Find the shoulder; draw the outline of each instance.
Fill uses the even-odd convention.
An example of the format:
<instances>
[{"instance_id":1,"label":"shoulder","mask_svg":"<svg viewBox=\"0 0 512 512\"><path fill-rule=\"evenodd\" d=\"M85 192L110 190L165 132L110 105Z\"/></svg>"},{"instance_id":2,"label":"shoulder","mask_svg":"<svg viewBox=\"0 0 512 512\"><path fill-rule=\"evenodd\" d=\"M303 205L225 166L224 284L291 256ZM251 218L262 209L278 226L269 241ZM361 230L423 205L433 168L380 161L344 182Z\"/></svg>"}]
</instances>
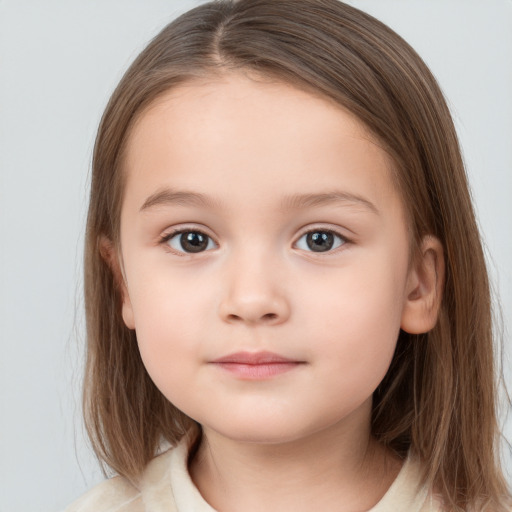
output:
<instances>
[{"instance_id":1,"label":"shoulder","mask_svg":"<svg viewBox=\"0 0 512 512\"><path fill-rule=\"evenodd\" d=\"M175 450L171 449L154 458L148 465L137 483L133 484L123 477L119 476L108 479L94 487L66 508L63 512L143 512L163 509L170 512L175 510L174 499L169 479L169 473L172 460Z\"/></svg>"},{"instance_id":2,"label":"shoulder","mask_svg":"<svg viewBox=\"0 0 512 512\"><path fill-rule=\"evenodd\" d=\"M423 506L420 512L444 512L447 510L443 504L441 497L430 493L427 497Z\"/></svg>"},{"instance_id":3,"label":"shoulder","mask_svg":"<svg viewBox=\"0 0 512 512\"><path fill-rule=\"evenodd\" d=\"M140 491L126 480L125 478L118 476L101 483L93 488L65 509L65 512L143 512L144 508L142 502Z\"/></svg>"},{"instance_id":4,"label":"shoulder","mask_svg":"<svg viewBox=\"0 0 512 512\"><path fill-rule=\"evenodd\" d=\"M370 512L442 512L444 509L441 502L424 483L423 478L422 463L410 453L404 462L398 475L381 500Z\"/></svg>"},{"instance_id":5,"label":"shoulder","mask_svg":"<svg viewBox=\"0 0 512 512\"><path fill-rule=\"evenodd\" d=\"M151 460L136 483L132 484L125 478L118 476L105 481L92 489L64 510L64 512L154 512L158 511L175 512L179 509L184 511L189 510L213 510L203 502L202 498L192 482L188 473L187 466L188 453L195 436L194 432L190 432L182 438L176 446L168 446L162 453Z\"/></svg>"}]
</instances>

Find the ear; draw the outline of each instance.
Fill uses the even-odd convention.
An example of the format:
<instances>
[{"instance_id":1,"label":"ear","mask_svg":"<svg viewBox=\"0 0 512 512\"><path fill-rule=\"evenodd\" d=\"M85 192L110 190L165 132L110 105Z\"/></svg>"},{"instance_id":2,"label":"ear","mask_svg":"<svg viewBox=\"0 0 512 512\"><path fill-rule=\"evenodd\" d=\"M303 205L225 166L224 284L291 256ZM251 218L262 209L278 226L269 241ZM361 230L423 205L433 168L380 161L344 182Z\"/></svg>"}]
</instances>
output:
<instances>
[{"instance_id":1,"label":"ear","mask_svg":"<svg viewBox=\"0 0 512 512\"><path fill-rule=\"evenodd\" d=\"M122 269L122 262L119 254L111 240L104 236L102 236L99 243L99 248L101 256L110 268L116 285L120 291L122 299L122 317L125 324L129 329L135 329L133 310L125 280Z\"/></svg>"},{"instance_id":2,"label":"ear","mask_svg":"<svg viewBox=\"0 0 512 512\"><path fill-rule=\"evenodd\" d=\"M422 241L420 248L420 256L412 265L408 275L405 304L402 312L401 329L411 334L426 333L434 327L437 321L439 310L441 304L445 277L445 266L442 243L434 236L426 236Z\"/></svg>"}]
</instances>

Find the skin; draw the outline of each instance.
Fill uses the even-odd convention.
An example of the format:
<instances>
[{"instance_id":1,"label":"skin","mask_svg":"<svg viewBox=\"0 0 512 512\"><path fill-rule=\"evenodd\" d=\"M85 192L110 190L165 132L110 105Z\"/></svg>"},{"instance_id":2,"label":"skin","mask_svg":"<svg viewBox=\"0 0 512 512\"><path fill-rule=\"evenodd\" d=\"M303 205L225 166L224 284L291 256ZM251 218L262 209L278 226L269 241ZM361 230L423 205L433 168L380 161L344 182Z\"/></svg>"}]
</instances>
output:
<instances>
[{"instance_id":1,"label":"skin","mask_svg":"<svg viewBox=\"0 0 512 512\"><path fill-rule=\"evenodd\" d=\"M331 102L282 83L231 73L219 78L186 84L165 93L140 117L131 132L125 158L126 186L121 215L121 232L117 272L123 288L123 317L128 328L135 329L143 361L153 381L168 399L204 427L201 445L188 470L201 493L212 506L224 512L262 510L368 510L380 500L400 469L400 462L369 436L372 393L388 371L400 327L411 332L424 332L435 324L442 273L442 249L432 237L423 241L419 263L409 262L409 238L402 200L391 179L392 160L353 115ZM243 379L212 361L238 351L256 352L269 351L296 362L289 371L261 379ZM205 250L193 254L185 251L173 229L207 234ZM335 243L331 250L321 252L307 244L307 232L322 233ZM286 200L294 195L337 193L337 198L298 205ZM208 196L204 204L185 195L175 195L180 190Z\"/></svg>"}]
</instances>

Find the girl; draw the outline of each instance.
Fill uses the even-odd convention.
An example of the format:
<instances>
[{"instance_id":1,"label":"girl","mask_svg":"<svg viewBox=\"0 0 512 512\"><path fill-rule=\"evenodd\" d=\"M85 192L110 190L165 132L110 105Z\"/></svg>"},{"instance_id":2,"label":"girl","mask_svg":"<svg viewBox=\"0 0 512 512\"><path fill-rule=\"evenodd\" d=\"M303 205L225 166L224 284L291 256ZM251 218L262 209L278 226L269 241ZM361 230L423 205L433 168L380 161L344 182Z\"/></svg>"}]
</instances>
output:
<instances>
[{"instance_id":1,"label":"girl","mask_svg":"<svg viewBox=\"0 0 512 512\"><path fill-rule=\"evenodd\" d=\"M87 428L99 459L120 475L99 485L67 509L71 511L231 511L280 510L371 511L508 510L510 498L499 464L489 288L481 246L454 127L439 87L421 59L401 38L377 20L336 0L223 0L202 5L181 16L162 31L133 63L111 98L100 126L95 149L86 245L85 277L88 350L84 403Z\"/></svg>"}]
</instances>

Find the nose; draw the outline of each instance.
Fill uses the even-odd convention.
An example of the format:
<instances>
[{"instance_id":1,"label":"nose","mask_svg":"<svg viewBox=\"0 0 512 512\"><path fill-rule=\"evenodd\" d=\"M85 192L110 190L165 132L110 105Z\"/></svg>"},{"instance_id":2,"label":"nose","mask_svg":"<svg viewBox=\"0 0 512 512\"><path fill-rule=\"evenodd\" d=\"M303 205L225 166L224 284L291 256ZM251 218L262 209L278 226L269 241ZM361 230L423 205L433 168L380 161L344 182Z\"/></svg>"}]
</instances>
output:
<instances>
[{"instance_id":1,"label":"nose","mask_svg":"<svg viewBox=\"0 0 512 512\"><path fill-rule=\"evenodd\" d=\"M252 325L277 325L286 321L290 315L290 306L283 281L280 277L279 267L276 262L262 256L258 257L253 254L251 257L245 258L241 257L234 261L230 262L227 276L222 285L223 293L219 307L219 315L223 321L234 324L238 323Z\"/></svg>"}]
</instances>

